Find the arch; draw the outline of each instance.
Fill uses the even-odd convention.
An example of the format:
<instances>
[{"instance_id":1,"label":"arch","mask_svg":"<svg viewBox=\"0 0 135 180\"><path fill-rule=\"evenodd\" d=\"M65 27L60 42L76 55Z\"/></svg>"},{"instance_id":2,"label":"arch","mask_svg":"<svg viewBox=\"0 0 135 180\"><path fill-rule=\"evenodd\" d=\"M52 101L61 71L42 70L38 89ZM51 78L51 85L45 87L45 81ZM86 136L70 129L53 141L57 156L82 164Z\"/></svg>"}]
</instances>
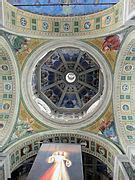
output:
<instances>
[{"instance_id":1,"label":"arch","mask_svg":"<svg viewBox=\"0 0 135 180\"><path fill-rule=\"evenodd\" d=\"M43 132L39 133L18 141L6 149L4 152L9 154L10 165L11 171L12 172L18 167L20 163L32 156L37 154L39 149L42 142L48 143L50 140L50 143L56 142L59 143L81 143L82 147L82 151L90 154L96 157L106 164L113 172L114 161L115 157L120 154L122 154L120 150L114 144L103 138L97 135L81 131L77 131L71 130L67 133L66 131L56 130L52 130L54 131Z\"/></svg>"},{"instance_id":2,"label":"arch","mask_svg":"<svg viewBox=\"0 0 135 180\"><path fill-rule=\"evenodd\" d=\"M32 37L37 37L49 39L61 39L61 37L67 39L67 37L71 39L74 38L78 39L79 38L92 38L100 36L110 35L110 31L114 33L118 32L118 29L125 29L125 27L122 27L124 19L124 14L123 7L124 9L124 4L123 0L120 0L115 6L111 7L108 9L92 14L77 16L65 16L67 17L56 16L54 19L53 16L41 15L40 15L33 13L28 12L21 9L19 9L10 4L6 1L3 2L3 8L4 14L3 18L4 20L3 24L4 28L5 29L9 32L19 34L25 36L27 32L27 36ZM97 18L97 25L95 25L95 21ZM13 13L13 17L9 15Z\"/></svg>"},{"instance_id":3,"label":"arch","mask_svg":"<svg viewBox=\"0 0 135 180\"><path fill-rule=\"evenodd\" d=\"M1 59L1 63L2 63L0 68L1 76L2 77L0 81L1 81L0 84L1 82L0 94L2 94L1 101L0 106L1 104L1 110L0 114L1 118L0 133L0 147L3 147L7 141L10 136L17 118L18 111L19 105L20 92L20 88L18 68L15 57L9 44L4 37L0 36L0 47Z\"/></svg>"},{"instance_id":4,"label":"arch","mask_svg":"<svg viewBox=\"0 0 135 180\"><path fill-rule=\"evenodd\" d=\"M135 75L134 65L135 67L135 31L133 31L129 33L124 42L119 53L116 65L114 76L114 84L113 99L114 115L116 126L117 131L120 141L125 152L128 148L128 146L133 144L134 142L135 144L135 135L134 137L135 131L135 123L134 118L135 118L134 114L135 110L134 101L135 100L134 95L135 91L134 89L135 83L134 79Z\"/></svg>"}]
</instances>

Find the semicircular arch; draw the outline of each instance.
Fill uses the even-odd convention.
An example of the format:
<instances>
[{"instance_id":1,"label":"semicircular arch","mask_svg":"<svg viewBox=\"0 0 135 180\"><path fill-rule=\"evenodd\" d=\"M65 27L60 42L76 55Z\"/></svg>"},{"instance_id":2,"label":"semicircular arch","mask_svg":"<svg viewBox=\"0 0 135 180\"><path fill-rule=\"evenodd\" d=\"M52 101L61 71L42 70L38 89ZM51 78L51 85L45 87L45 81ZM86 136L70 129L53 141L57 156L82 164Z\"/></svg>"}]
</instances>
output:
<instances>
[{"instance_id":1,"label":"semicircular arch","mask_svg":"<svg viewBox=\"0 0 135 180\"><path fill-rule=\"evenodd\" d=\"M67 133L66 131L56 130L52 130L54 131L49 131L36 134L18 141L12 145L7 148L4 152L9 154L11 172L12 172L24 161L32 156L37 154L40 147L43 142L46 143L70 143L81 144L82 146L82 152L85 152L94 156L101 160L103 162L113 171L114 161L115 157L118 155L122 154L122 153L119 148L112 143L105 139L97 135L81 131L77 131L71 130Z\"/></svg>"},{"instance_id":2,"label":"semicircular arch","mask_svg":"<svg viewBox=\"0 0 135 180\"><path fill-rule=\"evenodd\" d=\"M128 146L133 145L135 142L135 104L134 102L135 98L134 94L135 94L135 47L135 31L132 31L127 35L119 53L116 65L114 76L114 84L113 99L114 115L116 126L117 131L120 141L125 152L127 151Z\"/></svg>"},{"instance_id":3,"label":"semicircular arch","mask_svg":"<svg viewBox=\"0 0 135 180\"><path fill-rule=\"evenodd\" d=\"M7 141L11 134L15 123L17 119L19 105L20 93L20 84L18 68L17 64L16 59L10 46L6 39L4 37L0 36L0 49L1 59L0 72L1 76L0 83L0 94L2 95L0 99L0 107L1 105L0 117L1 121L0 122L0 147L3 147Z\"/></svg>"}]
</instances>

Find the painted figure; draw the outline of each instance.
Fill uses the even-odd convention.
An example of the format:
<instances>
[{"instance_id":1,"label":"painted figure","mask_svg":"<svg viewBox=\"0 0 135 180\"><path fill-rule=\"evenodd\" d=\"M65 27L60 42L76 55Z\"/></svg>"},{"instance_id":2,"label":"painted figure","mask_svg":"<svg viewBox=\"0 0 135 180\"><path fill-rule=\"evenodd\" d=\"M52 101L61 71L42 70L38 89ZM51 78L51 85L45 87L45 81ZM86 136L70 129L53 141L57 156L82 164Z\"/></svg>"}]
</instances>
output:
<instances>
[{"instance_id":1,"label":"painted figure","mask_svg":"<svg viewBox=\"0 0 135 180\"><path fill-rule=\"evenodd\" d=\"M66 153L64 152L57 151L59 152L54 152L48 159L48 163L53 163L53 164L43 175L40 179L41 180L70 180L70 178L68 174L67 169L66 167L70 167L72 164L72 162L66 158Z\"/></svg>"},{"instance_id":2,"label":"painted figure","mask_svg":"<svg viewBox=\"0 0 135 180\"><path fill-rule=\"evenodd\" d=\"M114 35L106 37L103 43L102 48L103 46L103 51L106 51L111 50L109 51L114 50L118 50L120 47L120 41L121 43L120 38L118 35Z\"/></svg>"},{"instance_id":3,"label":"painted figure","mask_svg":"<svg viewBox=\"0 0 135 180\"><path fill-rule=\"evenodd\" d=\"M100 126L99 130L101 134L102 134L107 138L109 138L115 141L116 143L118 141L115 130L115 126L113 121L102 121L100 125Z\"/></svg>"}]
</instances>

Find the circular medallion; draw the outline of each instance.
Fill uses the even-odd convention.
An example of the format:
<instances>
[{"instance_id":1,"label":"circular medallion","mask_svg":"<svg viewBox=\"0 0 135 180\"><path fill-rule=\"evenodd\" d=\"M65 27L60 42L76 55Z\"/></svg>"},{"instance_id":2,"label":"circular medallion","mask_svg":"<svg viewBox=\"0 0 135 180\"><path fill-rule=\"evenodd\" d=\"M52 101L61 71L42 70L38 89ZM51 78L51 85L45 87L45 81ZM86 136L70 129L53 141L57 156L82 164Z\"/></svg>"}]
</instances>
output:
<instances>
[{"instance_id":1,"label":"circular medallion","mask_svg":"<svg viewBox=\"0 0 135 180\"><path fill-rule=\"evenodd\" d=\"M70 27L71 26L67 23L66 22L63 26L64 31L69 31Z\"/></svg>"},{"instance_id":2,"label":"circular medallion","mask_svg":"<svg viewBox=\"0 0 135 180\"><path fill-rule=\"evenodd\" d=\"M46 31L48 28L48 24L45 20L42 25L43 29Z\"/></svg>"},{"instance_id":3,"label":"circular medallion","mask_svg":"<svg viewBox=\"0 0 135 180\"><path fill-rule=\"evenodd\" d=\"M74 73L70 72L66 74L66 80L68 83L72 83L75 82L76 78L76 75Z\"/></svg>"},{"instance_id":4,"label":"circular medallion","mask_svg":"<svg viewBox=\"0 0 135 180\"><path fill-rule=\"evenodd\" d=\"M129 88L128 84L123 84L122 86L122 90L125 91L127 91Z\"/></svg>"},{"instance_id":5,"label":"circular medallion","mask_svg":"<svg viewBox=\"0 0 135 180\"><path fill-rule=\"evenodd\" d=\"M23 16L20 20L20 22L22 26L26 26L27 22L25 18Z\"/></svg>"},{"instance_id":6,"label":"circular medallion","mask_svg":"<svg viewBox=\"0 0 135 180\"><path fill-rule=\"evenodd\" d=\"M2 70L4 71L8 71L9 67L6 65L2 65Z\"/></svg>"},{"instance_id":7,"label":"circular medallion","mask_svg":"<svg viewBox=\"0 0 135 180\"><path fill-rule=\"evenodd\" d=\"M129 106L125 104L125 105L122 106L122 108L124 111L128 111L129 110Z\"/></svg>"},{"instance_id":8,"label":"circular medallion","mask_svg":"<svg viewBox=\"0 0 135 180\"><path fill-rule=\"evenodd\" d=\"M29 152L30 148L29 146L26 146L22 149L23 153L23 154L27 154Z\"/></svg>"},{"instance_id":9,"label":"circular medallion","mask_svg":"<svg viewBox=\"0 0 135 180\"><path fill-rule=\"evenodd\" d=\"M10 84L5 84L5 90L9 91L10 90L12 89L12 85Z\"/></svg>"},{"instance_id":10,"label":"circular medallion","mask_svg":"<svg viewBox=\"0 0 135 180\"><path fill-rule=\"evenodd\" d=\"M103 155L104 157L105 153L106 153L104 148L100 146L99 149L99 153Z\"/></svg>"},{"instance_id":11,"label":"circular medallion","mask_svg":"<svg viewBox=\"0 0 135 180\"><path fill-rule=\"evenodd\" d=\"M109 16L107 16L105 22L107 25L110 24L111 20L111 17Z\"/></svg>"},{"instance_id":12,"label":"circular medallion","mask_svg":"<svg viewBox=\"0 0 135 180\"><path fill-rule=\"evenodd\" d=\"M3 106L3 109L8 110L10 107L11 106L7 103L6 102Z\"/></svg>"},{"instance_id":13,"label":"circular medallion","mask_svg":"<svg viewBox=\"0 0 135 180\"><path fill-rule=\"evenodd\" d=\"M91 24L88 20L86 23L85 21L84 28L86 29L90 29Z\"/></svg>"},{"instance_id":14,"label":"circular medallion","mask_svg":"<svg viewBox=\"0 0 135 180\"><path fill-rule=\"evenodd\" d=\"M129 72L130 71L134 68L133 67L131 64L126 64L124 67L125 71Z\"/></svg>"}]
</instances>

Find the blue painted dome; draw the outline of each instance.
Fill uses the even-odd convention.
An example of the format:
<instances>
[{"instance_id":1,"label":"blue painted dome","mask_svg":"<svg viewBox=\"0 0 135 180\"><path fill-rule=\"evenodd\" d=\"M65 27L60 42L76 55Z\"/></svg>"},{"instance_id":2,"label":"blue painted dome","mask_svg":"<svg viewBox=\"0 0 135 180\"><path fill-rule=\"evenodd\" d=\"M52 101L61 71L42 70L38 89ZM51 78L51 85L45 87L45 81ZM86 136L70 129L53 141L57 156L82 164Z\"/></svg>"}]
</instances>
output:
<instances>
[{"instance_id":1,"label":"blue painted dome","mask_svg":"<svg viewBox=\"0 0 135 180\"><path fill-rule=\"evenodd\" d=\"M95 13L106 9L116 4L119 0L33 0L29 1L25 0L8 0L9 3L16 6L20 9L21 9L38 14L54 16L68 16L83 15Z\"/></svg>"},{"instance_id":2,"label":"blue painted dome","mask_svg":"<svg viewBox=\"0 0 135 180\"><path fill-rule=\"evenodd\" d=\"M63 112L64 111L68 113L68 110L72 110L76 113L82 112L87 109L95 102L99 99L102 94L104 84L103 77L100 67L93 57L89 53L73 47L65 47L61 48L57 48L55 51L51 51L42 58L38 63L35 68L33 76L33 89L36 96L45 102L49 107L55 111Z\"/></svg>"}]
</instances>

